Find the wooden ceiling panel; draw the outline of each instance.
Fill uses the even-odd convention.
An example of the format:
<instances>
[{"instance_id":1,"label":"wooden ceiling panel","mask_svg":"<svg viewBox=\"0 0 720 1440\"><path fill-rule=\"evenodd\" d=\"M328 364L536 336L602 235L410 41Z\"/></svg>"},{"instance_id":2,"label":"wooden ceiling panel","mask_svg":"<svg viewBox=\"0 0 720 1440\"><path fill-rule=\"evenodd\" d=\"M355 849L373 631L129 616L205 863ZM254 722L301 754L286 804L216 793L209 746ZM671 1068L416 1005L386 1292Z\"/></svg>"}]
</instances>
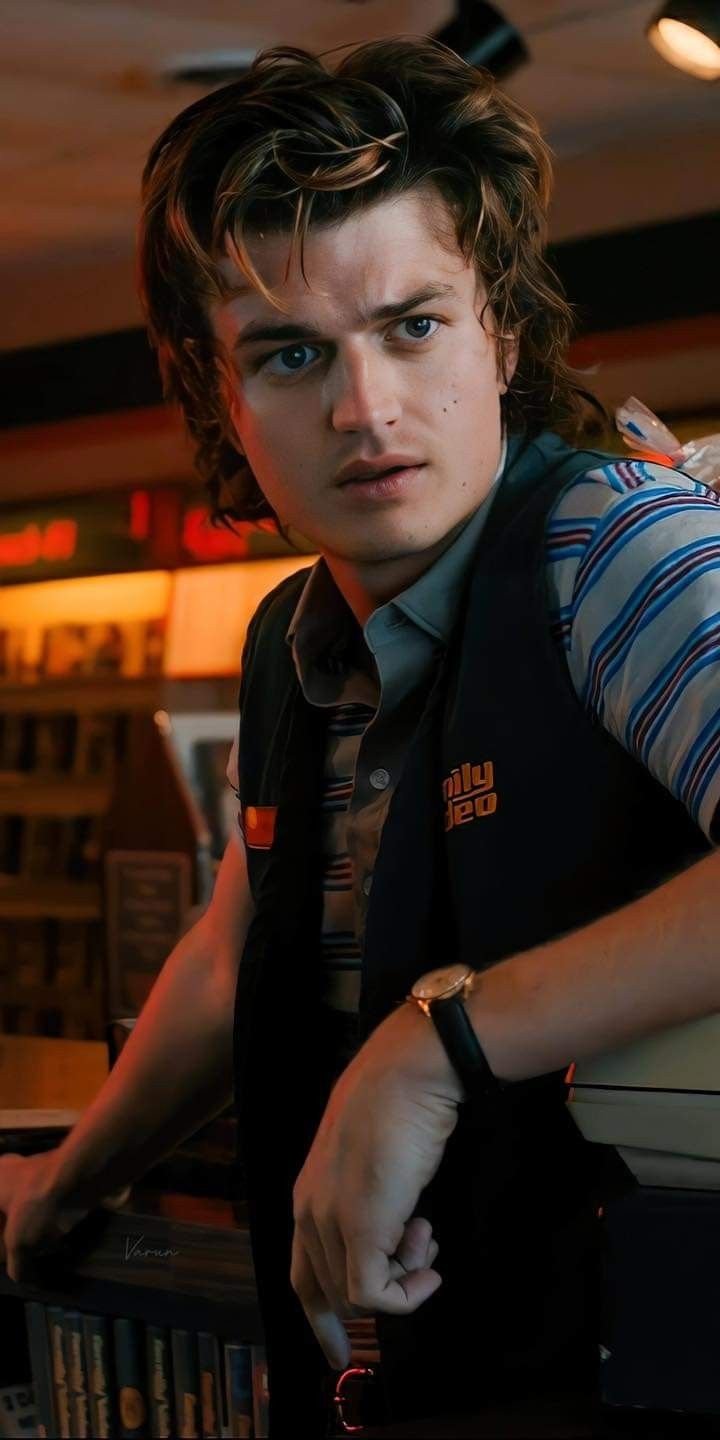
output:
<instances>
[{"instance_id":1,"label":"wooden ceiling panel","mask_svg":"<svg viewBox=\"0 0 720 1440\"><path fill-rule=\"evenodd\" d=\"M3 115L0 185L7 202L0 226L0 282L9 298L0 344L32 344L137 322L138 310L132 295L131 260L140 172L149 147L166 122L201 92L193 88L168 86L163 71L173 56L228 47L252 48L285 41L317 49L398 33L433 33L451 16L451 0L256 0L61 0L3 0L0 9L0 85ZM558 186L553 216L554 238L618 228L716 207L720 201L720 165L711 161L713 144L720 148L716 87L688 78L664 64L648 45L642 32L655 0L499 0L506 13L526 34L532 60L508 81L508 89L538 117L557 154ZM79 273L95 253L94 284Z\"/></svg>"}]
</instances>

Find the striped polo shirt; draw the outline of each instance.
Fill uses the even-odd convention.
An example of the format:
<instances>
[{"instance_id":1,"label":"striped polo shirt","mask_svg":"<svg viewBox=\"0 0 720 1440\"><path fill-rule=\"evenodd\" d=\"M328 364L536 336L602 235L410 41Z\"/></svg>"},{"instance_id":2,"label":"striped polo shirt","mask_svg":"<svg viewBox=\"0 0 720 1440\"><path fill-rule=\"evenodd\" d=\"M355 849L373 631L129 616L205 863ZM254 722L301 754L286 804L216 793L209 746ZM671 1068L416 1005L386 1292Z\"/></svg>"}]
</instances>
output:
<instances>
[{"instance_id":1,"label":"striped polo shirt","mask_svg":"<svg viewBox=\"0 0 720 1440\"><path fill-rule=\"evenodd\" d=\"M709 837L720 799L720 496L683 474L644 462L620 460L594 468L565 488L547 519L546 548L549 623L557 645L563 650L579 701L677 797ZM442 653L452 632L466 576L496 491L495 487L450 545L419 580L371 615L361 631L322 559L312 568L287 634L306 700L329 710L322 807L324 855L322 944L326 1002L345 1013L357 1011L366 909L382 827L408 744ZM236 746L227 773L237 790Z\"/></svg>"}]
</instances>

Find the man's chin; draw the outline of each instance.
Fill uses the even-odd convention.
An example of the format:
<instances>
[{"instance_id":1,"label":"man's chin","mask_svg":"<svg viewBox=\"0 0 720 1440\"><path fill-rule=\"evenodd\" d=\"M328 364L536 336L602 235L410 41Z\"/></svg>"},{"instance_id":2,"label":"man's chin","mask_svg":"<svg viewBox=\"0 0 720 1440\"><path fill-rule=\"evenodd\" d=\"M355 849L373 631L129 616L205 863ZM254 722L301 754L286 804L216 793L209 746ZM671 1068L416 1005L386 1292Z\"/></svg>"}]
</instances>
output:
<instances>
[{"instance_id":1,"label":"man's chin","mask_svg":"<svg viewBox=\"0 0 720 1440\"><path fill-rule=\"evenodd\" d=\"M386 566L396 562L426 559L430 562L450 544L466 521L464 516L460 521L454 518L444 527L438 525L437 518L426 528L419 526L413 530L408 524L394 533L377 529L374 534L369 527L363 531L358 524L353 532L325 537L327 543L320 543L317 548L328 556L334 555L345 563L361 566L370 565Z\"/></svg>"},{"instance_id":2,"label":"man's chin","mask_svg":"<svg viewBox=\"0 0 720 1440\"><path fill-rule=\"evenodd\" d=\"M394 563L420 557L435 550L438 541L418 540L414 541L406 537L395 542L383 541L348 541L344 544L337 544L327 548L324 553L334 555L345 563L360 566L388 566Z\"/></svg>"}]
</instances>

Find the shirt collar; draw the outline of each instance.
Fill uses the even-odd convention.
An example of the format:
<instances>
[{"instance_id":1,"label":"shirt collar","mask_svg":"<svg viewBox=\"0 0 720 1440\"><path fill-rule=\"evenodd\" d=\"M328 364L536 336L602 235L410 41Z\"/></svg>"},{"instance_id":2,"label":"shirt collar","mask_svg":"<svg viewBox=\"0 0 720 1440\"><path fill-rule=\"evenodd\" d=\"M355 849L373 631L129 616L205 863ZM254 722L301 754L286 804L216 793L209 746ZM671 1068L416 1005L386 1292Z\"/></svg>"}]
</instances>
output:
<instances>
[{"instance_id":1,"label":"shirt collar","mask_svg":"<svg viewBox=\"0 0 720 1440\"><path fill-rule=\"evenodd\" d=\"M290 622L285 638L288 644L301 643L305 652L309 654L332 653L342 641L343 649L346 642L348 631L354 622L353 614L337 587L323 558L320 558L311 569Z\"/></svg>"}]
</instances>

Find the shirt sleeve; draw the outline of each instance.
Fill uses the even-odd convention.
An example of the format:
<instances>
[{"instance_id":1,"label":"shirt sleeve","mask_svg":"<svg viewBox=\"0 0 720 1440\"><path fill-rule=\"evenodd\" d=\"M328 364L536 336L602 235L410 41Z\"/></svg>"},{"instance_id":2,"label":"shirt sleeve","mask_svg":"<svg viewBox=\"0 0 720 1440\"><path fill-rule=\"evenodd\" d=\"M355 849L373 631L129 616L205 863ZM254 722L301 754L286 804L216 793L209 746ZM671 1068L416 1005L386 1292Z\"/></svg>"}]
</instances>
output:
<instances>
[{"instance_id":1,"label":"shirt sleeve","mask_svg":"<svg viewBox=\"0 0 720 1440\"><path fill-rule=\"evenodd\" d=\"M720 495L681 473L643 462L619 461L589 473L566 490L555 505L546 530L551 619L556 640L564 647L574 688L582 704L597 717L606 729L681 801L709 839L720 842Z\"/></svg>"}]
</instances>

